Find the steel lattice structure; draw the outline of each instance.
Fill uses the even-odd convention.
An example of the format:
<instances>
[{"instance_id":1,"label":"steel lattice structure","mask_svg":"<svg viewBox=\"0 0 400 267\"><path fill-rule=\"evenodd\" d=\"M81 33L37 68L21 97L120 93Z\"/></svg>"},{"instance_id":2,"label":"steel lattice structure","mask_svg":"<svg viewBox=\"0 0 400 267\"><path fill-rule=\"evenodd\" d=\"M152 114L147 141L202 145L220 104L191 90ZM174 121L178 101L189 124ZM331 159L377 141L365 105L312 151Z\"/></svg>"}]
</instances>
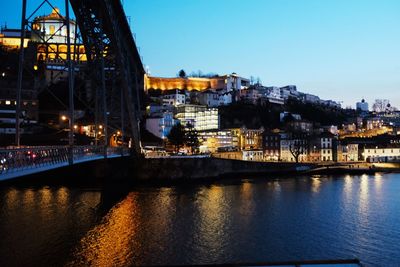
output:
<instances>
[{"instance_id":1,"label":"steel lattice structure","mask_svg":"<svg viewBox=\"0 0 400 267\"><path fill-rule=\"evenodd\" d=\"M109 136L109 131L115 129L122 129L122 134L132 138L133 146L138 154L140 151L140 133L139 124L141 117L141 99L143 95L145 71L134 39L120 0L65 0L67 37L68 56L65 62L65 68L69 74L69 101L68 105L69 115L70 146L73 147L74 100L79 94L79 89L74 82L74 55L71 59L70 20L69 5L73 9L87 56L86 80L90 81L90 86L92 90L92 97L86 101L86 105L94 114L96 127L101 124L104 129L105 141ZM21 45L19 78L17 87L17 121L19 117L21 100L19 96L21 89L21 78L22 80L24 49ZM22 0L23 4L21 28L22 34L21 43L23 43L25 32L29 25L26 15L26 0ZM18 120L17 124L16 142L18 146L20 132ZM44 0L38 9L45 3L51 4L49 0ZM107 148L107 140L103 145Z\"/></svg>"}]
</instances>

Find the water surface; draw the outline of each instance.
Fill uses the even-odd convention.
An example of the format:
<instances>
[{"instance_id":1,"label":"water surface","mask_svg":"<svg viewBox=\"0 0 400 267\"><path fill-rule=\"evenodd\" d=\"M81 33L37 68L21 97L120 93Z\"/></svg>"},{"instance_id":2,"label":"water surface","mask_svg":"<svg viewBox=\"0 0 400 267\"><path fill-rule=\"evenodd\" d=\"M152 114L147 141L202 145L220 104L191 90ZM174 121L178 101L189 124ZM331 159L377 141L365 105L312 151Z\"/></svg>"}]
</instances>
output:
<instances>
[{"instance_id":1,"label":"water surface","mask_svg":"<svg viewBox=\"0 0 400 267\"><path fill-rule=\"evenodd\" d=\"M123 194L120 189L94 188L84 188L57 186L33 188L6 186L0 187L0 266L41 266L57 265L80 266L108 266L198 264L358 258L367 266L400 266L400 174L378 174L373 176L320 176L276 179L245 179L202 185L188 185L164 187L136 187Z\"/></svg>"}]
</instances>

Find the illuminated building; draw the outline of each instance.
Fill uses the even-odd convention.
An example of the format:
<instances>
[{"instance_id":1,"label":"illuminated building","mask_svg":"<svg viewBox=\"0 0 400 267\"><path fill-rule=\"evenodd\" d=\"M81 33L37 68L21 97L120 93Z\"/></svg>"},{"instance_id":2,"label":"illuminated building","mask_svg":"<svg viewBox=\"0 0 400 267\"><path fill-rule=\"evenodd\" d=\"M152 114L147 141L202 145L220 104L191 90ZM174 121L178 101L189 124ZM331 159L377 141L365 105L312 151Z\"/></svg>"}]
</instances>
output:
<instances>
[{"instance_id":1,"label":"illuminated building","mask_svg":"<svg viewBox=\"0 0 400 267\"><path fill-rule=\"evenodd\" d=\"M349 144L342 144L342 143L338 145L338 149L337 156L339 162L345 162L358 161L359 159L359 154L358 149L359 145L357 144L347 143Z\"/></svg>"},{"instance_id":2,"label":"illuminated building","mask_svg":"<svg viewBox=\"0 0 400 267\"><path fill-rule=\"evenodd\" d=\"M370 162L385 162L396 161L400 160L400 148L397 146L381 147L375 146L377 147L365 147L361 152L362 157L365 161Z\"/></svg>"},{"instance_id":3,"label":"illuminated building","mask_svg":"<svg viewBox=\"0 0 400 267\"><path fill-rule=\"evenodd\" d=\"M282 161L294 162L296 161L294 156L291 151L300 153L299 154L298 161L303 162L308 160L308 148L309 144L306 135L302 135L294 136L292 134L286 133L282 133L281 135L280 148L280 156Z\"/></svg>"},{"instance_id":4,"label":"illuminated building","mask_svg":"<svg viewBox=\"0 0 400 267\"><path fill-rule=\"evenodd\" d=\"M247 89L250 85L250 80L240 77L234 73L233 74L221 76L217 76L208 78L199 77L175 78L168 78L154 77L146 75L145 78L145 89L147 90L151 89L160 90L174 90L176 89L193 91L192 90L200 91L204 91L208 89L215 89L213 90L221 89L227 92L238 91L238 90Z\"/></svg>"},{"instance_id":5,"label":"illuminated building","mask_svg":"<svg viewBox=\"0 0 400 267\"><path fill-rule=\"evenodd\" d=\"M232 134L230 130L220 130L216 131L210 130L212 131L204 131L198 132L198 134L199 140L201 144L200 149L201 152L209 152L214 153L218 151L220 151L232 149L233 145L232 140Z\"/></svg>"},{"instance_id":6,"label":"illuminated building","mask_svg":"<svg viewBox=\"0 0 400 267\"><path fill-rule=\"evenodd\" d=\"M264 134L264 146L263 144L264 150L264 155L266 160L274 161L278 161L280 158L280 136L279 132L269 132Z\"/></svg>"},{"instance_id":7,"label":"illuminated building","mask_svg":"<svg viewBox=\"0 0 400 267\"><path fill-rule=\"evenodd\" d=\"M3 28L1 29L0 38L0 45L2 45L5 49L10 50L15 49L19 49L21 40L21 30L17 29L11 29ZM29 32L28 31L26 38L25 40L24 38L24 48L27 48L31 33Z\"/></svg>"},{"instance_id":8,"label":"illuminated building","mask_svg":"<svg viewBox=\"0 0 400 267\"><path fill-rule=\"evenodd\" d=\"M246 150L242 151L233 151L221 152L213 153L213 157L220 158L249 161L264 161L263 151L261 150Z\"/></svg>"},{"instance_id":9,"label":"illuminated building","mask_svg":"<svg viewBox=\"0 0 400 267\"><path fill-rule=\"evenodd\" d=\"M214 130L219 129L219 116L217 108L207 108L206 106L198 105L190 105L186 104L182 105L176 107L176 111L175 118L180 121L181 125L185 126L189 124L193 125L195 130L200 131L210 130Z\"/></svg>"},{"instance_id":10,"label":"illuminated building","mask_svg":"<svg viewBox=\"0 0 400 267\"><path fill-rule=\"evenodd\" d=\"M44 43L46 42L51 43L60 43L67 44L67 28L65 25L65 17L62 16L58 8L54 8L50 14L45 16L40 16L35 18L32 25L32 42ZM74 20L70 20L70 42L73 43L75 39L76 23Z\"/></svg>"},{"instance_id":11,"label":"illuminated building","mask_svg":"<svg viewBox=\"0 0 400 267\"><path fill-rule=\"evenodd\" d=\"M233 141L233 146L238 148L240 150L261 150L263 147L263 134L264 130L263 128L257 129L248 129L245 127L241 127L243 128L236 128L230 129L232 133Z\"/></svg>"}]
</instances>

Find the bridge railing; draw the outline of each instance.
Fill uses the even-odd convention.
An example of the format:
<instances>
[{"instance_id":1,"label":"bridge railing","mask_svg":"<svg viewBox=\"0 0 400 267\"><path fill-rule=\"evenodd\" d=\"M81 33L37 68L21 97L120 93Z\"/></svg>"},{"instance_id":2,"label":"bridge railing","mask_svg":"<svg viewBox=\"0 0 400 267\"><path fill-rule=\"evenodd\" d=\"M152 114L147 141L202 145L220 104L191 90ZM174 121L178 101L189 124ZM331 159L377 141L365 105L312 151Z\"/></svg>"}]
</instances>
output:
<instances>
[{"instance_id":1,"label":"bridge railing","mask_svg":"<svg viewBox=\"0 0 400 267\"><path fill-rule=\"evenodd\" d=\"M11 149L0 149L0 175L3 174L13 172L20 172L28 169L43 168L47 167L50 169L59 166L67 166L70 162L70 148L67 146L47 146L45 147L31 147ZM113 157L128 156L130 152L128 148L118 147L90 146L74 146L72 149L72 153L73 163L77 163L82 162L100 159L106 157Z\"/></svg>"}]
</instances>

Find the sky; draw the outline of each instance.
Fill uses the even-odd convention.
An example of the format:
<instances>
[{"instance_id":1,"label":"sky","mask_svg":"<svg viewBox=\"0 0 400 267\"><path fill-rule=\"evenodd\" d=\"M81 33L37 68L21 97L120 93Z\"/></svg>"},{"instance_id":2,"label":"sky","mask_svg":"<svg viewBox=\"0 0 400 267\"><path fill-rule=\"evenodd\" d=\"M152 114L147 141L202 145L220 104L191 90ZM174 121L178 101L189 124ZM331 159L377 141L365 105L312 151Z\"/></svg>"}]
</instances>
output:
<instances>
[{"instance_id":1,"label":"sky","mask_svg":"<svg viewBox=\"0 0 400 267\"><path fill-rule=\"evenodd\" d=\"M376 98L390 99L391 104L400 108L400 1L396 0L207 0L124 0L123 4L145 64L153 76L173 77L183 68L187 73L200 70L204 73L228 74L234 72L244 77L259 77L265 86L297 85L299 91L318 95L323 99L342 101L343 106L354 105L364 97L371 105ZM18 27L20 20L20 0L3 3L0 12L0 22L3 26L6 21L9 27ZM28 0L29 11L40 1ZM55 5L62 5L63 1L54 0Z\"/></svg>"}]
</instances>

